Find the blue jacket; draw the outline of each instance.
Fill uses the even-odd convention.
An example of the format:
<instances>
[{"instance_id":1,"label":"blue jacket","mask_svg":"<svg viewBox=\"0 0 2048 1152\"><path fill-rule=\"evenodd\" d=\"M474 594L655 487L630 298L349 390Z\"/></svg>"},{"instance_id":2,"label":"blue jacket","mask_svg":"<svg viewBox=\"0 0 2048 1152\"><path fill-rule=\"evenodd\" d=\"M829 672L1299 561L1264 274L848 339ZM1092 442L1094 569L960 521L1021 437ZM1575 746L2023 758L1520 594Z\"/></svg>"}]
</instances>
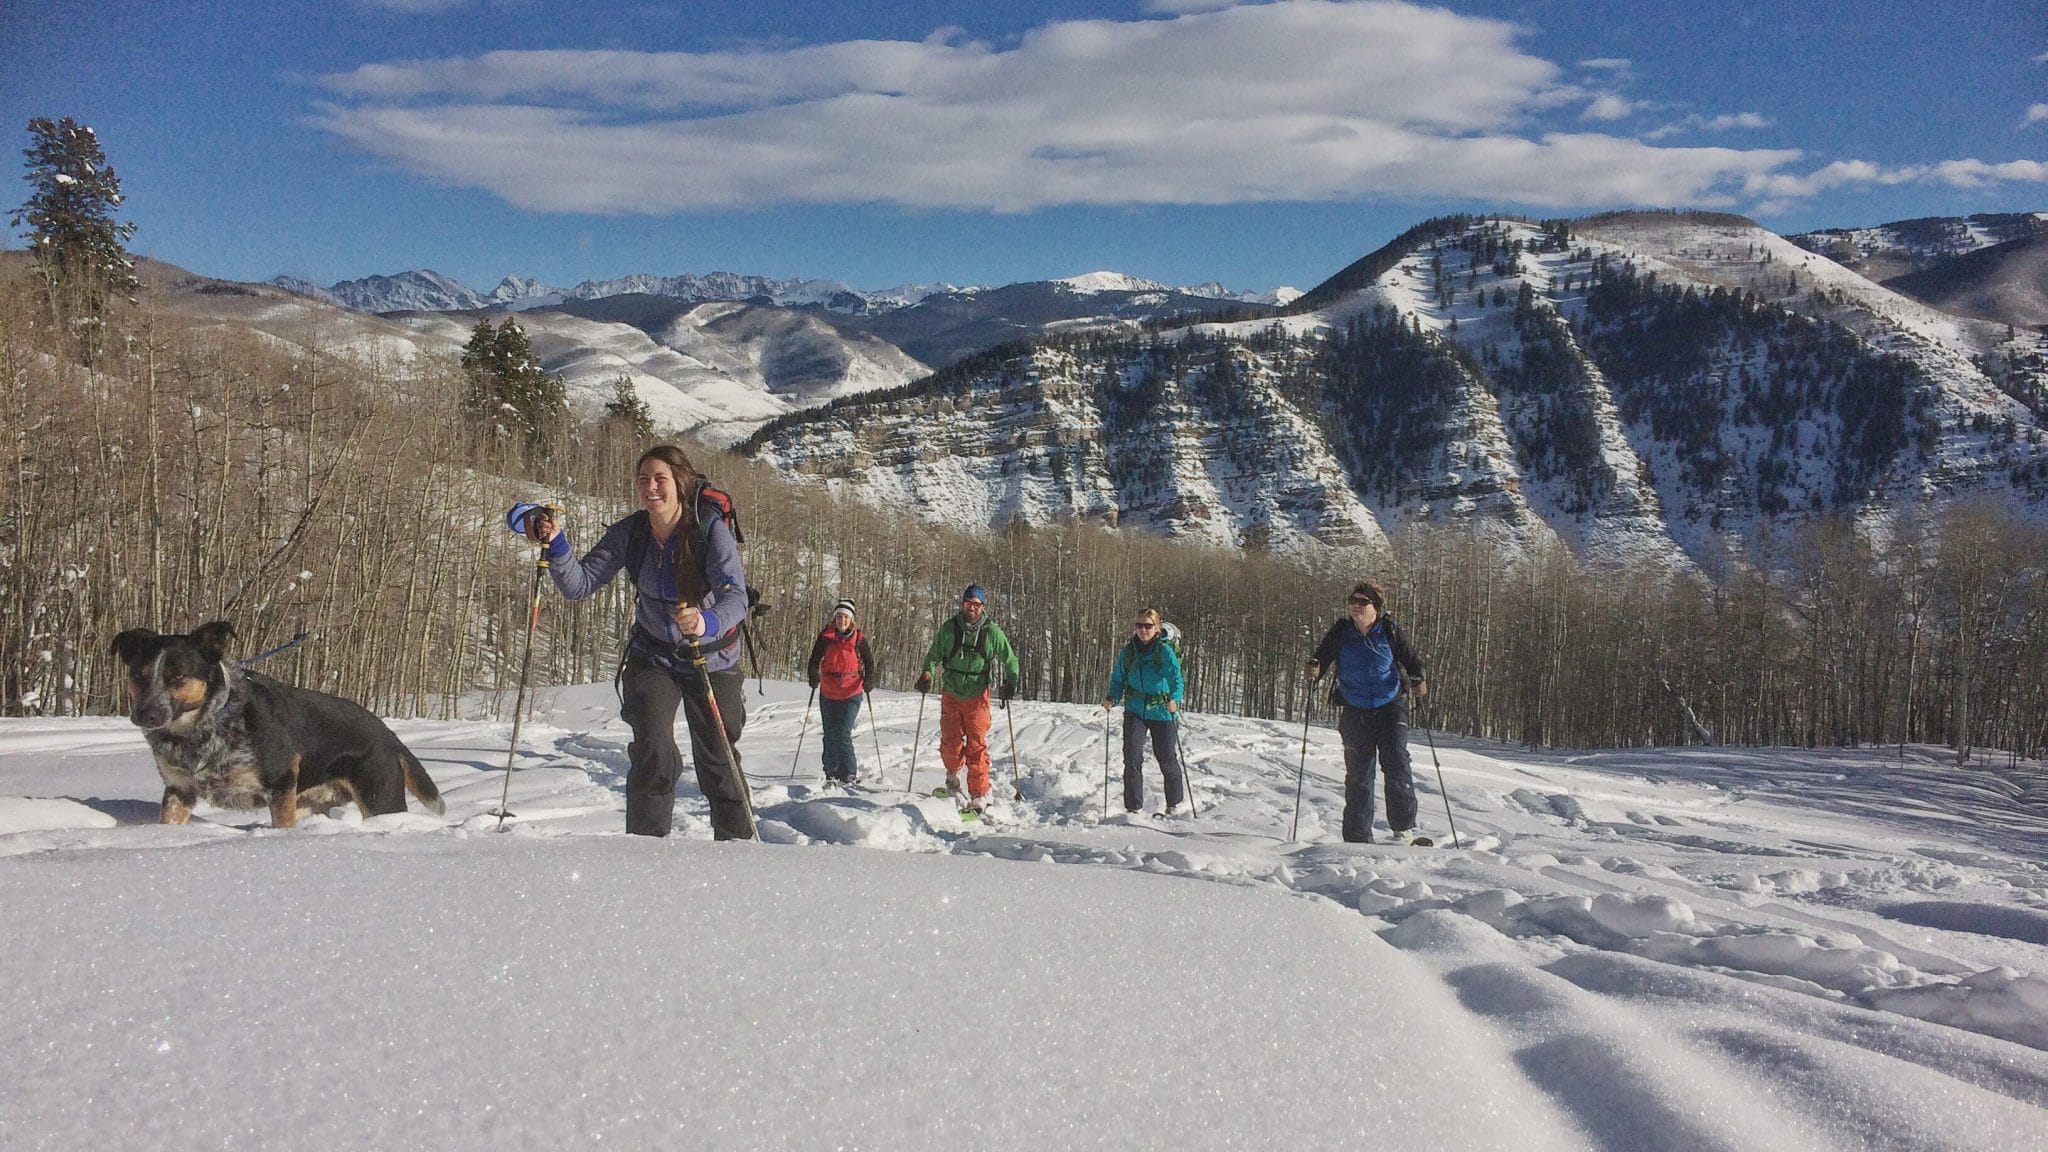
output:
<instances>
[{"instance_id":1,"label":"blue jacket","mask_svg":"<svg viewBox=\"0 0 2048 1152\"><path fill-rule=\"evenodd\" d=\"M1149 720L1167 720L1175 715L1164 707L1167 700L1178 702L1183 698L1184 680L1180 661L1172 646L1156 634L1149 644L1139 644L1134 638L1120 648L1114 662L1106 698L1120 701L1126 710Z\"/></svg>"},{"instance_id":2,"label":"blue jacket","mask_svg":"<svg viewBox=\"0 0 2048 1152\"><path fill-rule=\"evenodd\" d=\"M704 614L705 630L701 645L712 650L741 626L747 615L748 595L737 544L725 520L715 517L703 539L701 567L707 591L699 607ZM673 547L683 532L701 532L700 527L682 524L665 547L649 541L634 579L639 593L635 611L635 625L648 636L674 647L684 640L671 615L680 599L673 573ZM566 532L559 550L564 558L552 562L550 572L557 587L568 600L582 600L594 594L623 568L627 558L634 515L612 523L597 544L578 561L567 559ZM723 671L738 665L740 647L735 641L705 654L707 671Z\"/></svg>"},{"instance_id":3,"label":"blue jacket","mask_svg":"<svg viewBox=\"0 0 2048 1152\"><path fill-rule=\"evenodd\" d=\"M1424 679L1423 665L1392 618L1382 613L1368 633L1361 633L1347 614L1333 623L1312 656L1323 668L1336 670L1335 697L1354 707L1373 710L1393 702L1403 688L1399 672L1405 670L1411 680Z\"/></svg>"}]
</instances>

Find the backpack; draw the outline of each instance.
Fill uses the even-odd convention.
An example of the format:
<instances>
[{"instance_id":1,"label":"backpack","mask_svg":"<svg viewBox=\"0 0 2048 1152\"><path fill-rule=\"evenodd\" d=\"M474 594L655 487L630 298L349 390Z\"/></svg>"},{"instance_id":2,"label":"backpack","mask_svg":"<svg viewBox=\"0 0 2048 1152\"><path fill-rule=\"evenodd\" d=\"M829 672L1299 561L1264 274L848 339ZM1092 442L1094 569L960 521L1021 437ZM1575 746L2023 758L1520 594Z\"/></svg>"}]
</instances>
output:
<instances>
[{"instance_id":1,"label":"backpack","mask_svg":"<svg viewBox=\"0 0 2048 1152\"><path fill-rule=\"evenodd\" d=\"M947 655L941 663L941 671L950 668L952 661L965 646L964 628L956 615L948 620L953 629L953 643ZM974 651L982 658L985 673L988 660L987 649L987 640L989 633L989 626L986 620L977 632Z\"/></svg>"},{"instance_id":2,"label":"backpack","mask_svg":"<svg viewBox=\"0 0 2048 1152\"><path fill-rule=\"evenodd\" d=\"M838 701L859 694L849 691L855 684L863 687L858 649L864 638L863 634L857 627L842 639L829 627L820 633L827 646L819 664L820 692L826 699Z\"/></svg>"},{"instance_id":3,"label":"backpack","mask_svg":"<svg viewBox=\"0 0 2048 1152\"><path fill-rule=\"evenodd\" d=\"M1181 663L1185 674L1185 657L1181 643L1181 630L1175 625L1169 622L1162 621L1160 627L1160 637ZM1125 642L1124 659L1126 669L1130 668L1136 658L1136 641L1134 637ZM1158 662L1155 654L1153 662Z\"/></svg>"},{"instance_id":4,"label":"backpack","mask_svg":"<svg viewBox=\"0 0 2048 1152\"><path fill-rule=\"evenodd\" d=\"M700 548L707 543L713 526L721 520L726 524L737 546L745 544L736 504L732 497L706 480L699 480L694 501ZM637 576L651 542L651 518L645 508L632 513L623 570L632 574L637 602L638 592ZM757 678L757 694L766 694L750 624L752 618L768 615L774 605L761 602L759 590L750 582L748 586L748 611L738 630ZM615 675L615 690L632 644L632 631L629 626L627 641L622 649ZM707 506L713 515L705 516ZM707 651L723 650L717 646Z\"/></svg>"}]
</instances>

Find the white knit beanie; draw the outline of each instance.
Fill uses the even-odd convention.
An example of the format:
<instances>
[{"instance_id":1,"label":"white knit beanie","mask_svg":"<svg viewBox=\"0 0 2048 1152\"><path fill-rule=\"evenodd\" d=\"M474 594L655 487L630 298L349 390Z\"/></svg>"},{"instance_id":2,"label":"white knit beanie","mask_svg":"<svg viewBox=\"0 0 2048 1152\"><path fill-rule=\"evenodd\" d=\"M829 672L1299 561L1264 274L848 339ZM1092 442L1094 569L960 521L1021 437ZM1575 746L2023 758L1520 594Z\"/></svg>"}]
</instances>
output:
<instances>
[{"instance_id":1,"label":"white knit beanie","mask_svg":"<svg viewBox=\"0 0 2048 1152\"><path fill-rule=\"evenodd\" d=\"M856 615L856 609L855 602L848 598L842 598L835 603L831 614L835 615L840 611L844 611L851 617Z\"/></svg>"}]
</instances>

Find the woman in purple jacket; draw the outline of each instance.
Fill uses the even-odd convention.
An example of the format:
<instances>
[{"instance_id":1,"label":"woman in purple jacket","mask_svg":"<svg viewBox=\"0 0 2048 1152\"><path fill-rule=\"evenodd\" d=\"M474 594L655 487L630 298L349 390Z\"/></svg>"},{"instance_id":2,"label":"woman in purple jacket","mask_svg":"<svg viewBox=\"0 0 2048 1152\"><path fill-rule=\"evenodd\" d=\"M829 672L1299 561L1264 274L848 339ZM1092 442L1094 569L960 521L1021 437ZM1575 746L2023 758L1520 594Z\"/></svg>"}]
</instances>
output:
<instances>
[{"instance_id":1,"label":"woman in purple jacket","mask_svg":"<svg viewBox=\"0 0 2048 1152\"><path fill-rule=\"evenodd\" d=\"M706 496L707 482L679 448L661 444L644 452L636 467L636 492L642 509L614 523L580 560L571 560L568 536L546 516L527 517L527 535L545 546L555 586L570 600L586 599L623 570L630 572L638 593L633 630L622 674L622 717L632 728L626 789L626 831L636 835L665 836L671 831L675 788L683 761L673 731L679 707L689 728L692 759L700 789L710 804L714 837L721 840L754 838L753 820L736 747L746 718L742 674L737 666L740 628L747 616L749 598L735 535L722 507ZM720 740L706 677L727 737ZM705 660L702 673L693 661L692 645Z\"/></svg>"}]
</instances>

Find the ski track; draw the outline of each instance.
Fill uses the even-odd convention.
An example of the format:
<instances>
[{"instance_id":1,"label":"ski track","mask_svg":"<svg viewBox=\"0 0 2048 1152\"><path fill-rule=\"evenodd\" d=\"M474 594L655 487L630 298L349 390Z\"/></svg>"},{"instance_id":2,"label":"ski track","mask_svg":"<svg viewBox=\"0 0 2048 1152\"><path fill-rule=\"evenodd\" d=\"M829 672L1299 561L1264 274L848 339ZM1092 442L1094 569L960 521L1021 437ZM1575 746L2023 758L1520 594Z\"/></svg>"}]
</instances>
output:
<instances>
[{"instance_id":1,"label":"ski track","mask_svg":"<svg viewBox=\"0 0 2048 1152\"><path fill-rule=\"evenodd\" d=\"M798 685L776 684L765 698L750 683L743 749L763 841L792 846L851 847L1125 870L1245 888L1348 908L1433 975L1595 1149L2039 1148L2048 1129L2048 835L2038 768L1947 765L1936 750L1673 749L1598 753L1534 752L1438 736L1436 746L1463 850L1338 843L1342 755L1332 728L1310 728L1297 843L1287 840L1303 744L1300 724L1190 715L1184 740L1200 818L1122 813L1119 740L1104 815L1104 713L1091 705L1017 704L1014 762L1007 716L998 709L991 731L995 804L983 824L964 823L951 801L905 793L918 698L881 692L853 733L865 783L847 791L820 786L818 725ZM302 822L305 835L462 836L490 829L502 794L512 810L511 837L621 836L627 735L607 686L541 692L507 782L505 721L393 722L443 790L446 818L414 811L365 823L351 808ZM156 779L139 735L118 719L0 721L0 857L103 849L162 850L257 835L261 814L202 809L188 827L155 825ZM1423 828L1450 844L1429 744L1412 744ZM677 835L709 838L708 809L688 772L679 785ZM915 763L920 794L942 780L931 713ZM1147 803L1159 807L1161 779L1147 754ZM801 727L802 763L790 774Z\"/></svg>"}]
</instances>

